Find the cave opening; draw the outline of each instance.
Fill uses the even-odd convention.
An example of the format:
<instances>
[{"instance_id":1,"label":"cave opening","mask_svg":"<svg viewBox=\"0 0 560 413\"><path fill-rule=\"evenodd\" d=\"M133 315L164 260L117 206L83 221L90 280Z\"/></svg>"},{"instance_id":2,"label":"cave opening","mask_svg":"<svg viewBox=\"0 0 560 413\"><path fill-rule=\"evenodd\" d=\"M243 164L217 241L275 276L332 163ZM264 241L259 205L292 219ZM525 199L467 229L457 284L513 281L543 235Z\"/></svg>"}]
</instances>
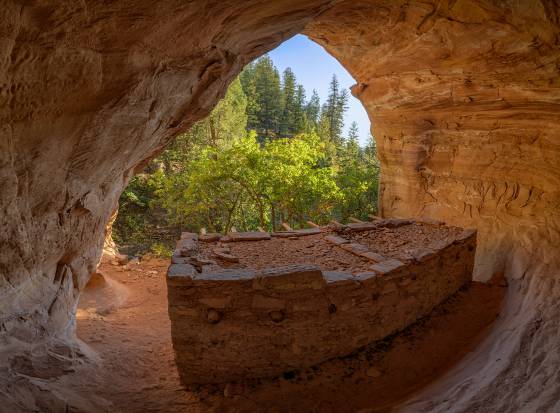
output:
<instances>
[{"instance_id":1,"label":"cave opening","mask_svg":"<svg viewBox=\"0 0 560 413\"><path fill-rule=\"evenodd\" d=\"M111 237L126 255L137 258L147 253L164 258L170 256L179 233L204 231L227 233L233 228L240 231L275 230L284 225L299 229L308 226L308 221L323 225L333 220L346 223L349 219L367 220L378 214L377 204L380 168L375 141L367 113L359 100L349 92L356 82L337 60L304 35L296 35L265 55L248 64L229 86L225 96L208 116L197 123L188 131L176 137L169 147L134 176L120 197L117 216L112 225Z\"/></svg>"},{"instance_id":2,"label":"cave opening","mask_svg":"<svg viewBox=\"0 0 560 413\"><path fill-rule=\"evenodd\" d=\"M164 391L180 382L187 388L181 397L207 398L214 407L244 410L254 402L232 401L230 393L244 395L250 385L253 396L260 404L301 410L327 404L337 409L347 406L344 393L354 393L353 409L393 405L432 381L474 348L499 314L504 289L500 282L470 284L475 243L445 250L462 231L458 228L445 226L434 218L413 221L381 219L377 207L379 167L375 141L344 125L344 112L349 98L344 89L364 90L341 66L336 68L341 79L332 92L333 80L329 72L334 64L313 60L314 48L308 39L298 35L275 50L249 64L234 81L215 110L146 166L139 179L134 177L121 198L119 212L111 231L118 244L107 238L108 253L82 293L77 314L78 336L110 360L112 378L124 388L143 382L129 378L140 373L148 383L160 378ZM367 292L374 313L387 304L399 309L382 315L381 331L363 325L341 328L342 337L324 337L310 326L297 333L308 350L299 350L305 362L292 361L278 367L267 357L250 367L258 354L270 344L253 339L259 334L245 327L247 337L214 331L217 324L232 323L231 302L263 298L225 287L229 274L220 275L220 291L198 299L205 307L197 310L177 301L175 290L163 276L187 264L200 277L221 269L237 271L235 279L247 268L276 271L284 265L318 264L323 277L365 277L372 263L388 274L394 270L378 266L382 259L390 265L400 264L406 274L397 287L405 290L388 299L386 290L394 285L380 286ZM373 156L361 168L375 168L349 182L367 193L359 179L373 183L373 191L346 209L312 215L318 204L312 201L300 217L281 212L278 203L265 222L256 205L252 206L253 218L247 218L248 203L241 203L236 221L230 208L222 208L229 217L217 226L207 218L221 219L215 211L199 212L206 199L187 189L189 185L201 192L201 185L215 186L218 191L205 194L209 199L228 186L237 194L253 183L251 197L259 185L249 180L236 187L232 186L256 170L255 152L281 141L303 141L306 145L295 149L324 151L312 159L311 170L328 166L325 157L349 156L340 152L350 150L355 159ZM318 97L314 125L305 117L303 129L290 132L294 125L280 125L290 94L295 101L300 93L300 112L308 112L314 96ZM285 325L302 303L283 304L269 293L262 305L273 326ZM329 300L312 311L319 313L326 309L329 317L364 318L363 314L350 314L342 293L331 291ZM170 260L169 245L174 245L180 234L198 234L197 254L184 259L178 246ZM304 87L296 81L302 74L316 81L329 80L329 86L306 101ZM414 297L418 288L430 288L430 284L453 286L419 306ZM328 129L319 131L322 114L341 107L337 136ZM431 265L443 269L441 273L422 265L409 266L411 249L420 254L430 253L437 258ZM251 99L263 104L282 100L283 108L265 111L265 119L258 119L259 111L250 112ZM302 69L281 54L297 55L292 49L299 46L314 64ZM226 169L247 168L235 177L219 170L219 164L231 159L251 162L244 165L228 162ZM273 347L293 346L287 334L267 327L264 335L284 336ZM248 95L260 81L267 94L277 93L273 100ZM232 360L246 365L242 375L219 366ZM334 148L310 147L307 135L314 135ZM271 401L271 394L277 390L282 379L287 400ZM305 185L293 186L280 193L280 199L296 191L310 193ZM279 156L277 162L288 163L296 154L293 149ZM373 250L354 250L345 247L359 245L358 241L372 244ZM199 183L189 175L193 167L205 170ZM329 346L312 347L312 337L332 342ZM210 356L214 342L225 342L229 344L218 348L219 356ZM226 237L243 238L230 247L224 245ZM187 151L204 153L205 159L187 157ZM152 396L157 404L159 395L149 393L137 403L144 403ZM165 216L173 213L181 218L171 225ZM306 278L308 269L291 275L300 280ZM313 73L316 65L322 66L323 78ZM151 198L158 191L161 196L155 208ZM197 322L201 318L213 331L207 331ZM361 122L369 127L369 119L364 112ZM425 273L430 275L421 287L419 280ZM114 386L107 390L100 382L100 391L110 394ZM269 200L271 195L265 191L257 196ZM316 297L305 295L307 307ZM193 199L191 206L177 193ZM201 333L185 337L187 329ZM342 183L349 172L341 168ZM273 184L277 190L285 176ZM344 345L345 337L358 337ZM286 83L292 82L292 92L286 90ZM250 382L256 378L263 381L258 385ZM325 394L324 388L333 389L331 395ZM277 147L265 156L279 153ZM344 386L343 394L333 391ZM352 230L365 231L350 236ZM300 242L292 240L304 233ZM239 111L246 113L239 121ZM302 294L296 290L288 295ZM163 176L169 180L157 182Z\"/></svg>"}]
</instances>

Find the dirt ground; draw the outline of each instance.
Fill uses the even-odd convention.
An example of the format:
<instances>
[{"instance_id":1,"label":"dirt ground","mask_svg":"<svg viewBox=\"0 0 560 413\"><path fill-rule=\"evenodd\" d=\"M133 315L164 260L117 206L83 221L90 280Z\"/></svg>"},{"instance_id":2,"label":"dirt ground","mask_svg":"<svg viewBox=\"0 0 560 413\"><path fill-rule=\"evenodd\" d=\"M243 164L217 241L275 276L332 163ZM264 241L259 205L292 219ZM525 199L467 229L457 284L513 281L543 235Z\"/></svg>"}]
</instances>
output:
<instances>
[{"instance_id":1,"label":"dirt ground","mask_svg":"<svg viewBox=\"0 0 560 413\"><path fill-rule=\"evenodd\" d=\"M390 412L390 406L427 384L472 350L498 316L505 288L498 283L486 284L474 283L434 310L432 314L401 333L365 348L348 357L329 361L305 371L287 372L281 378L220 385L202 386L186 389L181 386L174 361L167 307L165 276L168 261L153 259L142 263L116 267L105 262L100 268L107 281L87 290L81 300L77 318L78 337L100 356L99 366L86 366L66 378L68 390L98 401L95 405L88 404L88 411L128 412Z\"/></svg>"}]
</instances>

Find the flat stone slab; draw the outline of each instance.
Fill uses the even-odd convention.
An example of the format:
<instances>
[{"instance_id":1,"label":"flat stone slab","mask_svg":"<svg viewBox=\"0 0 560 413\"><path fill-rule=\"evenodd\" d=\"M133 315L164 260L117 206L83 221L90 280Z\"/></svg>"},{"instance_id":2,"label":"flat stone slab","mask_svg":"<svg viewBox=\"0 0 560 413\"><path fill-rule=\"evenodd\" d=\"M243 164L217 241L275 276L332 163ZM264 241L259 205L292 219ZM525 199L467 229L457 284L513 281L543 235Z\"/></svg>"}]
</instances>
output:
<instances>
[{"instance_id":1,"label":"flat stone slab","mask_svg":"<svg viewBox=\"0 0 560 413\"><path fill-rule=\"evenodd\" d=\"M187 239L197 241L198 239L198 235L197 233L187 232L182 232L180 238L183 239Z\"/></svg>"},{"instance_id":2,"label":"flat stone slab","mask_svg":"<svg viewBox=\"0 0 560 413\"><path fill-rule=\"evenodd\" d=\"M195 252L197 247L197 243L196 239L190 238L182 238L177 242L176 249L178 252L180 256L187 257L193 255Z\"/></svg>"},{"instance_id":3,"label":"flat stone slab","mask_svg":"<svg viewBox=\"0 0 560 413\"><path fill-rule=\"evenodd\" d=\"M237 263L239 262L239 258L226 252L218 251L219 250L214 250L213 253L218 258L228 262Z\"/></svg>"},{"instance_id":4,"label":"flat stone slab","mask_svg":"<svg viewBox=\"0 0 560 413\"><path fill-rule=\"evenodd\" d=\"M325 240L330 243L336 245L348 244L351 242L350 241L346 239L339 236L334 235L330 235L325 237Z\"/></svg>"},{"instance_id":5,"label":"flat stone slab","mask_svg":"<svg viewBox=\"0 0 560 413\"><path fill-rule=\"evenodd\" d=\"M180 264L173 264L169 266L167 273L167 277L171 278L178 277L186 278L191 277L191 278L197 274L198 274L196 270L193 265L182 263Z\"/></svg>"},{"instance_id":6,"label":"flat stone slab","mask_svg":"<svg viewBox=\"0 0 560 413\"><path fill-rule=\"evenodd\" d=\"M414 223L416 221L409 219L400 219L396 218L394 219L389 219L385 220L382 222L380 222L380 226L386 227L389 228L395 228L406 225L410 225Z\"/></svg>"},{"instance_id":7,"label":"flat stone slab","mask_svg":"<svg viewBox=\"0 0 560 413\"><path fill-rule=\"evenodd\" d=\"M363 222L361 223L353 223L347 224L347 227L351 229L353 231L365 231L372 230L377 228L381 225L377 222Z\"/></svg>"},{"instance_id":8,"label":"flat stone slab","mask_svg":"<svg viewBox=\"0 0 560 413\"><path fill-rule=\"evenodd\" d=\"M233 232L228 234L232 242L247 241L254 241L269 240L271 236L268 232L251 231L253 232Z\"/></svg>"},{"instance_id":9,"label":"flat stone slab","mask_svg":"<svg viewBox=\"0 0 560 413\"><path fill-rule=\"evenodd\" d=\"M220 239L222 235L218 233L207 233L209 234L200 235L198 239L203 242L215 242L219 240L221 240Z\"/></svg>"},{"instance_id":10,"label":"flat stone slab","mask_svg":"<svg viewBox=\"0 0 560 413\"><path fill-rule=\"evenodd\" d=\"M425 262L431 258L436 256L440 252L437 250L435 250L427 248L416 248L418 249L411 250L409 251L415 261L420 262Z\"/></svg>"},{"instance_id":11,"label":"flat stone slab","mask_svg":"<svg viewBox=\"0 0 560 413\"><path fill-rule=\"evenodd\" d=\"M175 250L171 258L171 263L174 264L185 264L189 263L189 261L190 257L185 257L181 256L179 251Z\"/></svg>"},{"instance_id":12,"label":"flat stone slab","mask_svg":"<svg viewBox=\"0 0 560 413\"><path fill-rule=\"evenodd\" d=\"M354 281L355 277L349 272L339 271L322 271L323 277L327 283L333 283L345 281Z\"/></svg>"},{"instance_id":13,"label":"flat stone slab","mask_svg":"<svg viewBox=\"0 0 560 413\"><path fill-rule=\"evenodd\" d=\"M370 252L368 247L362 244L356 243L345 243L345 244L338 245L343 249L355 255L361 256L361 255L365 253Z\"/></svg>"},{"instance_id":14,"label":"flat stone slab","mask_svg":"<svg viewBox=\"0 0 560 413\"><path fill-rule=\"evenodd\" d=\"M324 287L325 283L322 272L317 265L311 264L294 264L292 265L263 269L260 272L253 282L253 289L299 289L306 288L319 289Z\"/></svg>"},{"instance_id":15,"label":"flat stone slab","mask_svg":"<svg viewBox=\"0 0 560 413\"><path fill-rule=\"evenodd\" d=\"M389 259L370 266L372 270L379 274L387 274L402 267L406 266L406 264L399 260L395 259Z\"/></svg>"},{"instance_id":16,"label":"flat stone slab","mask_svg":"<svg viewBox=\"0 0 560 413\"><path fill-rule=\"evenodd\" d=\"M321 228L307 228L303 229L300 229L293 232L295 232L297 236L301 236L314 235L322 233L322 232Z\"/></svg>"},{"instance_id":17,"label":"flat stone slab","mask_svg":"<svg viewBox=\"0 0 560 413\"><path fill-rule=\"evenodd\" d=\"M221 270L199 273L195 276L194 281L241 281L252 280L256 276L256 272L254 270L246 269L221 269Z\"/></svg>"},{"instance_id":18,"label":"flat stone slab","mask_svg":"<svg viewBox=\"0 0 560 413\"><path fill-rule=\"evenodd\" d=\"M294 237L294 238L311 235L316 235L322 233L322 232L321 228L307 228L303 229L288 231L284 231L274 232L270 234L272 237L285 238L290 238Z\"/></svg>"},{"instance_id":19,"label":"flat stone slab","mask_svg":"<svg viewBox=\"0 0 560 413\"><path fill-rule=\"evenodd\" d=\"M354 275L354 279L357 281L365 283L375 281L379 274L373 271L364 271L366 272L361 272Z\"/></svg>"},{"instance_id":20,"label":"flat stone slab","mask_svg":"<svg viewBox=\"0 0 560 413\"><path fill-rule=\"evenodd\" d=\"M216 265L217 263L215 260L207 259L196 257L188 257L187 259L186 257L188 263L197 266Z\"/></svg>"},{"instance_id":21,"label":"flat stone slab","mask_svg":"<svg viewBox=\"0 0 560 413\"><path fill-rule=\"evenodd\" d=\"M272 237L283 238L287 238L297 236L295 232L296 231L281 231L279 232L274 232L270 234Z\"/></svg>"},{"instance_id":22,"label":"flat stone slab","mask_svg":"<svg viewBox=\"0 0 560 413\"><path fill-rule=\"evenodd\" d=\"M356 254L371 261L378 263L386 260L388 259L384 256L372 251L366 251L362 252L359 252Z\"/></svg>"}]
</instances>

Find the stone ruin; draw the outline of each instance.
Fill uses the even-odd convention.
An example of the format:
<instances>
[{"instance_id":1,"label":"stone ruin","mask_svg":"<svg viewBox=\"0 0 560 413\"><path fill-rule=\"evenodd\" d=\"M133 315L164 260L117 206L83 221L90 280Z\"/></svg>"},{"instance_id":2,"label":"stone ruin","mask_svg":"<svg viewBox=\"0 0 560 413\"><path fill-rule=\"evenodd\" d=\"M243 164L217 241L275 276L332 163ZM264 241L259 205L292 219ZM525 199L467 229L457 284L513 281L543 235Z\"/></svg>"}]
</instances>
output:
<instances>
[{"instance_id":1,"label":"stone ruin","mask_svg":"<svg viewBox=\"0 0 560 413\"><path fill-rule=\"evenodd\" d=\"M232 232L227 235L183 233L177 244L167 276L169 311L176 360L183 384L224 382L250 378L269 377L315 365L330 359L349 355L363 346L402 330L429 314L432 309L471 281L476 247L476 231L446 226L439 222L389 219L272 233L262 232Z\"/></svg>"}]
</instances>

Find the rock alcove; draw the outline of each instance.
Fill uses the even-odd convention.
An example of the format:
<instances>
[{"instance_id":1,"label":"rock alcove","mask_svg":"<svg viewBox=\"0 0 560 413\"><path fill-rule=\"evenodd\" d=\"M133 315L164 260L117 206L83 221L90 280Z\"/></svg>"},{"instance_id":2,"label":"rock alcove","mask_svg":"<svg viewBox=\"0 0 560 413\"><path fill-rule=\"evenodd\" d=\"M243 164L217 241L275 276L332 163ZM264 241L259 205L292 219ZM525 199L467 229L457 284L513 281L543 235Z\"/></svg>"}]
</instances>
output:
<instances>
[{"instance_id":1,"label":"rock alcove","mask_svg":"<svg viewBox=\"0 0 560 413\"><path fill-rule=\"evenodd\" d=\"M0 230L0 316L2 388L12 388L24 378L9 376L15 360L30 360L35 355L74 340L76 302L99 260L107 222L128 179L176 135L209 112L243 65L296 33L304 32L338 59L358 82L353 91L372 117L383 171L380 204L383 217L432 217L459 226L479 229L474 279L485 280L497 273L504 273L510 285L503 315L476 352L440 384L404 404L409 411L552 411L559 409L559 277L560 153L560 11L555 0L498 2L477 0L440 1L314 0L189 2L166 0L153 7L152 3L127 0L113 4L63 1L26 4L9 0L1 11L1 49ZM2 390L8 401L15 393Z\"/></svg>"}]
</instances>

